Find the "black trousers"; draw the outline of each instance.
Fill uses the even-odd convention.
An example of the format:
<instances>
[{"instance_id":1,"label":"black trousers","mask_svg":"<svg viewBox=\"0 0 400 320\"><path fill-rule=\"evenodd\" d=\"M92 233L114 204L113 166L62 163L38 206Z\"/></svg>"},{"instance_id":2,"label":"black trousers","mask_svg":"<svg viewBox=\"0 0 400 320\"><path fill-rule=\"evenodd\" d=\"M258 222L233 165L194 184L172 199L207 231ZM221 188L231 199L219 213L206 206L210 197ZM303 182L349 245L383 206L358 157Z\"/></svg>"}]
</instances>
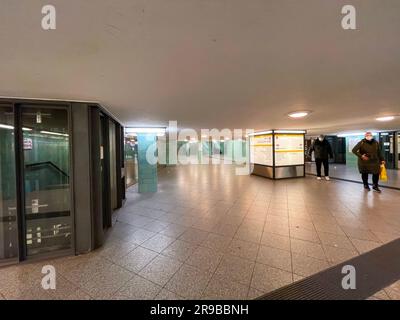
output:
<instances>
[{"instance_id":1,"label":"black trousers","mask_svg":"<svg viewBox=\"0 0 400 320\"><path fill-rule=\"evenodd\" d=\"M379 182L379 174L372 174L373 185L377 186ZM364 185L368 185L369 174L367 173L362 173L362 178Z\"/></svg>"},{"instance_id":2,"label":"black trousers","mask_svg":"<svg viewBox=\"0 0 400 320\"><path fill-rule=\"evenodd\" d=\"M323 163L324 168L324 172L325 176L329 176L329 160L327 159L315 159L317 172L317 176L320 177L321 177L321 169Z\"/></svg>"}]
</instances>

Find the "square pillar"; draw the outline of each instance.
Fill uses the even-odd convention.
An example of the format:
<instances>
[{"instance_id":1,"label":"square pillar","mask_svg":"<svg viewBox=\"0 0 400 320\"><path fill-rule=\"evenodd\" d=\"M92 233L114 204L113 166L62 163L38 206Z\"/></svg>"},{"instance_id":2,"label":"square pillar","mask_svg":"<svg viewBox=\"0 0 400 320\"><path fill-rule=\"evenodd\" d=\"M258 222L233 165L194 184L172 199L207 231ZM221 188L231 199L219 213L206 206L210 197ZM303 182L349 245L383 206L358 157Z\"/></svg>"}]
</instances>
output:
<instances>
[{"instance_id":1,"label":"square pillar","mask_svg":"<svg viewBox=\"0 0 400 320\"><path fill-rule=\"evenodd\" d=\"M150 133L138 133L138 189L139 193L152 193L157 192L158 187L157 166L157 159L153 157L147 157L148 153L153 155L156 150L157 146L157 138L156 134Z\"/></svg>"}]
</instances>

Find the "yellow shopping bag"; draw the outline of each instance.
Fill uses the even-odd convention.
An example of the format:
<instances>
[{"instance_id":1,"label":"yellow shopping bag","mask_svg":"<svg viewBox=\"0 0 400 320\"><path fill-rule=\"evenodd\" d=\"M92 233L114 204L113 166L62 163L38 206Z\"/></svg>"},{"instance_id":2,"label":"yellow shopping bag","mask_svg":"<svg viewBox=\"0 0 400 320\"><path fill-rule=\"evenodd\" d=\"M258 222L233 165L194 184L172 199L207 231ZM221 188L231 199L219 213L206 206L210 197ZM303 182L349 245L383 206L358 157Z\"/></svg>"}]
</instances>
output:
<instances>
[{"instance_id":1,"label":"yellow shopping bag","mask_svg":"<svg viewBox=\"0 0 400 320\"><path fill-rule=\"evenodd\" d=\"M386 168L384 164L381 165L380 176L380 180L382 181L386 181L388 180Z\"/></svg>"}]
</instances>

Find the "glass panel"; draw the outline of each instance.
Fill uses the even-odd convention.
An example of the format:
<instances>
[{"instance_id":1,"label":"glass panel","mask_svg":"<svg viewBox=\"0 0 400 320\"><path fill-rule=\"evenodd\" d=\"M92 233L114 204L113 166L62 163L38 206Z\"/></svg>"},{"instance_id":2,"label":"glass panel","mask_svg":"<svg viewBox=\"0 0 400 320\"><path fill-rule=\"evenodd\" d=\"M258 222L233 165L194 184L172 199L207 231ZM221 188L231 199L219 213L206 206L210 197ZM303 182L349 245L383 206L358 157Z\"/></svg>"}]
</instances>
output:
<instances>
[{"instance_id":1,"label":"glass panel","mask_svg":"<svg viewBox=\"0 0 400 320\"><path fill-rule=\"evenodd\" d=\"M394 133L390 132L384 132L380 133L380 141L382 152L382 154L386 162L386 168L389 169L394 169L395 167L395 153L394 155L395 148L394 137Z\"/></svg>"},{"instance_id":2,"label":"glass panel","mask_svg":"<svg viewBox=\"0 0 400 320\"><path fill-rule=\"evenodd\" d=\"M126 135L125 138L125 142L124 146L125 152L125 170L126 182L126 186L129 187L137 183L138 172L137 149L137 137L132 135Z\"/></svg>"},{"instance_id":3,"label":"glass panel","mask_svg":"<svg viewBox=\"0 0 400 320\"><path fill-rule=\"evenodd\" d=\"M25 207L27 256L42 253L71 248L72 243L72 233L70 193L70 147L68 113L66 109L60 109L40 108L24 106L22 110L23 141L24 157Z\"/></svg>"},{"instance_id":4,"label":"glass panel","mask_svg":"<svg viewBox=\"0 0 400 320\"><path fill-rule=\"evenodd\" d=\"M107 192L105 180L106 176L106 163L105 159L106 147L105 145L106 139L105 140L106 132L105 134L106 125L105 123L106 119L104 116L100 115L100 126L99 128L100 144L101 153L100 151L101 174L101 179L100 179L102 194L102 206L103 224L103 228L106 228L107 214L107 209L106 196Z\"/></svg>"},{"instance_id":5,"label":"glass panel","mask_svg":"<svg viewBox=\"0 0 400 320\"><path fill-rule=\"evenodd\" d=\"M400 171L400 132L396 133L398 134L397 138L397 142L398 158L398 168Z\"/></svg>"},{"instance_id":6,"label":"glass panel","mask_svg":"<svg viewBox=\"0 0 400 320\"><path fill-rule=\"evenodd\" d=\"M16 198L16 181L15 160L14 137L14 115L12 107L0 107L0 264L6 260L18 258L18 230L17 221Z\"/></svg>"},{"instance_id":7,"label":"glass panel","mask_svg":"<svg viewBox=\"0 0 400 320\"><path fill-rule=\"evenodd\" d=\"M116 156L116 131L115 124L113 121L109 120L109 144L110 166L110 180L111 202L111 207L113 210L117 208L117 187Z\"/></svg>"}]
</instances>

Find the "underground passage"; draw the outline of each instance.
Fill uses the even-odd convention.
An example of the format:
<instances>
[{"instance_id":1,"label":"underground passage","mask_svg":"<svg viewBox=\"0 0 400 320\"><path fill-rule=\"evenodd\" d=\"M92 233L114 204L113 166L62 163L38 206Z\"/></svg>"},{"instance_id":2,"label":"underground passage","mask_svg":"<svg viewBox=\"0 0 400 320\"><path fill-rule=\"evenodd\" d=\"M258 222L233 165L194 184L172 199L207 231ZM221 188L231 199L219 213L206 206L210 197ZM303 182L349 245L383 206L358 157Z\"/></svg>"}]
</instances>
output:
<instances>
[{"instance_id":1,"label":"underground passage","mask_svg":"<svg viewBox=\"0 0 400 320\"><path fill-rule=\"evenodd\" d=\"M135 316L184 318L199 315L248 317L280 300L364 300L400 300L400 246L400 44L398 40L400 2L393 0L367 0L346 4L338 0L201 1L119 0L54 1L46 6L39 0L20 1L1 0L0 27L0 302L28 300L102 300L105 304L130 299Z\"/></svg>"}]
</instances>

